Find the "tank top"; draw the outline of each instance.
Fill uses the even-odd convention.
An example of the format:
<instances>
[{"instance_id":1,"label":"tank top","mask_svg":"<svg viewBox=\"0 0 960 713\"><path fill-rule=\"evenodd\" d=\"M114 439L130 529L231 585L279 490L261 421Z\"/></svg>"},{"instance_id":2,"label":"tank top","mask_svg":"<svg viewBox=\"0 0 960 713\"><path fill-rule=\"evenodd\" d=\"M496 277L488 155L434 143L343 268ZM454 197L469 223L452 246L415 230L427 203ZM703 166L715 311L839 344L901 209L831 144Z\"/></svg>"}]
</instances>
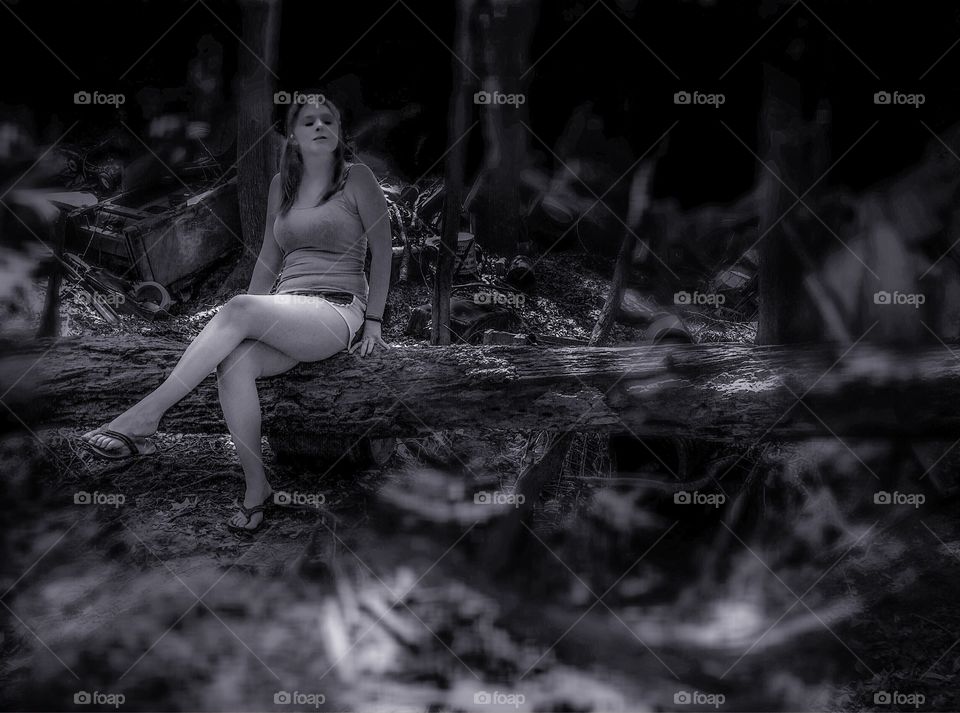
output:
<instances>
[{"instance_id":1,"label":"tank top","mask_svg":"<svg viewBox=\"0 0 960 713\"><path fill-rule=\"evenodd\" d=\"M318 207L292 208L284 215L278 213L274 225L274 236L283 253L281 268L273 292L279 294L296 291L315 290L345 291L355 295L365 303L368 296L369 286L364 269L367 247L367 237L355 203L341 189Z\"/></svg>"}]
</instances>

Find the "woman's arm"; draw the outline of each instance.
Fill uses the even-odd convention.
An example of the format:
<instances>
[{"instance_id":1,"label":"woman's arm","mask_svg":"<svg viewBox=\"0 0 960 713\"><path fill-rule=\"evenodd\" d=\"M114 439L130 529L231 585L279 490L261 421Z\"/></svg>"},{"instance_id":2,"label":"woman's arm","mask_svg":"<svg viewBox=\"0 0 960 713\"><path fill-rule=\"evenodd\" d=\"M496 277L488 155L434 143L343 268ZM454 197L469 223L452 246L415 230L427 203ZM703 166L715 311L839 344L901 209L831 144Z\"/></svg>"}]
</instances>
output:
<instances>
[{"instance_id":1,"label":"woman's arm","mask_svg":"<svg viewBox=\"0 0 960 713\"><path fill-rule=\"evenodd\" d=\"M371 257L369 289L366 314L372 317L382 317L389 285L392 260L392 249L391 230L387 203L380 185L370 168L363 164L356 164L351 168L346 187L354 197L367 238ZM376 323L368 320L365 325L371 325Z\"/></svg>"},{"instance_id":2,"label":"woman's arm","mask_svg":"<svg viewBox=\"0 0 960 713\"><path fill-rule=\"evenodd\" d=\"M283 254L275 238L273 229L274 221L279 210L281 200L280 189L280 177L278 172L272 179L269 190L263 242L258 259L255 265L248 290L248 294L269 294L276 279L282 263Z\"/></svg>"}]
</instances>

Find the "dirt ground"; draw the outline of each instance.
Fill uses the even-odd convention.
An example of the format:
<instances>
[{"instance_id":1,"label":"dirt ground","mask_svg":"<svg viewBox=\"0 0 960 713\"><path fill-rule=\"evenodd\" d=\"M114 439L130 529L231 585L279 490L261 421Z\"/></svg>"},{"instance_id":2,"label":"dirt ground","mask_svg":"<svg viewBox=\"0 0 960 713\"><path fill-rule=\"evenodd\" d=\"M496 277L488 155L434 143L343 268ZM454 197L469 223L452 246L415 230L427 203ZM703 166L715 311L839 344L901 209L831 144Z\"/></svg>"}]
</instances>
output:
<instances>
[{"instance_id":1,"label":"dirt ground","mask_svg":"<svg viewBox=\"0 0 960 713\"><path fill-rule=\"evenodd\" d=\"M264 442L274 489L313 495L313 507L270 509L263 529L252 537L234 535L224 527L242 495L242 475L230 437L179 434L174 423L163 423L156 456L121 465L95 461L71 440L79 431L40 431L41 441L11 433L0 442L1 506L8 535L3 546L2 702L6 710L337 710L566 711L753 710L954 710L958 707L960 538L953 502L915 481L918 472L896 460L894 444L827 441L717 448L651 441L633 444L629 467L605 439L581 438L545 494L532 522L509 552L490 552L496 509L475 506L478 491L511 492L528 435L480 430L403 440L385 467L351 471L279 466ZM522 315L535 331L586 339L601 306L609 267L582 256L562 255L543 264L541 293ZM687 476L722 473L708 492L727 496L721 507L677 505L671 473L683 448L693 448ZM194 333L221 301L199 291L196 303L169 322L135 325L142 333ZM404 285L390 292L395 316L428 299L425 285ZM879 506L873 501L877 490L925 493L923 505ZM66 331L111 329L68 307ZM617 325L612 342L624 345L642 337L641 329ZM386 341L404 343L404 321L396 318L384 327ZM693 330L703 342L718 340L705 321ZM74 704L85 693L95 697L90 705Z\"/></svg>"}]
</instances>

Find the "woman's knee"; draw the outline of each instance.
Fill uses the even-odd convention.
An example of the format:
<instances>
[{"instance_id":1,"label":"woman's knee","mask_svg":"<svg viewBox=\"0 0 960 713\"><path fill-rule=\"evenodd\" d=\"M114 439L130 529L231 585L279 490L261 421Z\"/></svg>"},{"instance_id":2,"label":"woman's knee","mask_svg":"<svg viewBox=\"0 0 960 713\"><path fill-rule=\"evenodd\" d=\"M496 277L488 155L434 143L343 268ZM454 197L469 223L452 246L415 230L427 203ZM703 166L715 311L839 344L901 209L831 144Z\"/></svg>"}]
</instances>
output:
<instances>
[{"instance_id":1,"label":"woman's knee","mask_svg":"<svg viewBox=\"0 0 960 713\"><path fill-rule=\"evenodd\" d=\"M221 318L233 323L242 324L246 322L249 318L255 305L255 296L244 294L240 294L233 297L226 302L218 314Z\"/></svg>"}]
</instances>

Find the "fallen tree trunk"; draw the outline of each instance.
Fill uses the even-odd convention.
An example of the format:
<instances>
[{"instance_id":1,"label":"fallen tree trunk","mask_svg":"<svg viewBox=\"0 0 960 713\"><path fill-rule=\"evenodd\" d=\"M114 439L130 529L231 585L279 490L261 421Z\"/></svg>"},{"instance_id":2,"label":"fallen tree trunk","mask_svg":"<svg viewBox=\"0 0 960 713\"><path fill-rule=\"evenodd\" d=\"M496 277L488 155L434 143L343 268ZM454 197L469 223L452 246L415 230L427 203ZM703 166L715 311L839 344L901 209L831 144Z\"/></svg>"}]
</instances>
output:
<instances>
[{"instance_id":1,"label":"fallen tree trunk","mask_svg":"<svg viewBox=\"0 0 960 713\"><path fill-rule=\"evenodd\" d=\"M322 362L300 365L284 375L258 381L266 433L361 434L378 437L423 435L433 430L485 428L631 432L638 436L677 436L722 440L805 437L823 435L931 438L960 436L960 359L941 346L910 350L860 345L845 354L831 347L760 347L734 344L549 349L503 346L398 347L364 358L344 353ZM96 425L128 407L163 380L180 356L187 342L129 335L5 345L0 364L0 387L33 388L31 424L78 428ZM161 429L185 432L225 432L213 377L168 412Z\"/></svg>"}]
</instances>

